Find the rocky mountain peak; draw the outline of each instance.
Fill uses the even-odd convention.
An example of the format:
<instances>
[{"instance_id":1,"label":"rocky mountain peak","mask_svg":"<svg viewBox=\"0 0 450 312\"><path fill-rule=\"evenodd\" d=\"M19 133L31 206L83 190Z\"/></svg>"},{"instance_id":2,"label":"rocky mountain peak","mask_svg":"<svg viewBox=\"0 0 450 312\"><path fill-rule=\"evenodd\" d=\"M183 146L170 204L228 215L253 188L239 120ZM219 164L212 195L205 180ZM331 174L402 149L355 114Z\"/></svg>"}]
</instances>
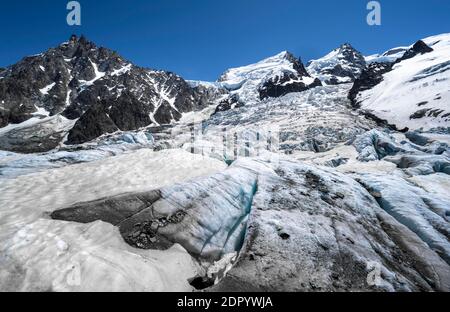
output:
<instances>
[{"instance_id":1,"label":"rocky mountain peak","mask_svg":"<svg viewBox=\"0 0 450 312\"><path fill-rule=\"evenodd\" d=\"M201 108L209 100L200 94L198 88L191 88L189 84L180 77L172 73L141 68L127 61L114 51L97 45L83 36L79 37L72 35L67 42L38 55L25 58L20 62L9 67L0 80L0 128L12 124L19 124L28 120L32 123L41 122L59 115L69 120L77 120L68 136L70 144L84 143L108 132L121 130L125 131L137 129L151 125L167 124L180 119L182 113ZM50 145L41 145L36 151L43 151L53 148L60 143L64 134L54 135ZM19 151L30 142L8 140L6 146L12 150Z\"/></svg>"},{"instance_id":2,"label":"rocky mountain peak","mask_svg":"<svg viewBox=\"0 0 450 312\"><path fill-rule=\"evenodd\" d=\"M286 51L285 57L286 59L287 60L293 64L293 67L300 75L310 77L301 59L295 56L290 52Z\"/></svg>"},{"instance_id":3,"label":"rocky mountain peak","mask_svg":"<svg viewBox=\"0 0 450 312\"><path fill-rule=\"evenodd\" d=\"M69 37L69 42L71 43L79 41L78 40L78 36L76 34L72 34L70 38Z\"/></svg>"},{"instance_id":4,"label":"rocky mountain peak","mask_svg":"<svg viewBox=\"0 0 450 312\"><path fill-rule=\"evenodd\" d=\"M237 99L240 102L244 102L248 103L262 100L269 97L279 97L292 92L300 92L316 86L320 85L320 81L311 78L301 60L288 51L283 51L271 57L262 60L254 64L236 68L229 69L220 77L219 82L233 94L233 101Z\"/></svg>"},{"instance_id":5,"label":"rocky mountain peak","mask_svg":"<svg viewBox=\"0 0 450 312\"><path fill-rule=\"evenodd\" d=\"M410 59L416 56L416 55L428 53L432 52L434 50L421 40L419 40L409 49L405 52L403 56L396 61L396 63L398 63L405 60Z\"/></svg>"},{"instance_id":6,"label":"rocky mountain peak","mask_svg":"<svg viewBox=\"0 0 450 312\"><path fill-rule=\"evenodd\" d=\"M308 64L307 70L312 76L316 77L328 85L333 85L352 82L359 77L366 64L365 57L349 43L344 43L325 56L319 59L310 61Z\"/></svg>"}]
</instances>

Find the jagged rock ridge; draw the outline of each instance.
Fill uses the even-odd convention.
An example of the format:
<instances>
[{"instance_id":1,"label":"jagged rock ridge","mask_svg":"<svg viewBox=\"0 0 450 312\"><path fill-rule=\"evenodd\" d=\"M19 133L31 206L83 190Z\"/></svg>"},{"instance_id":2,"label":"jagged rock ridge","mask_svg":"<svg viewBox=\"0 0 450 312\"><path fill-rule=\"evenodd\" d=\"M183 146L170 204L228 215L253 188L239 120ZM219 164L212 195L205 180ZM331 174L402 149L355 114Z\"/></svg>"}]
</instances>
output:
<instances>
[{"instance_id":1,"label":"jagged rock ridge","mask_svg":"<svg viewBox=\"0 0 450 312\"><path fill-rule=\"evenodd\" d=\"M0 74L0 128L12 124L18 124L33 118L53 117L58 114L70 120L77 120L74 127L69 134L67 144L74 144L89 141L103 134L120 130L124 131L137 129L150 125L167 124L180 119L182 113L189 112L204 107L209 98L205 98L199 88L193 88L180 77L173 73L142 68L134 65L111 50L97 46L83 37L72 36L69 41L38 55L25 58L20 62L10 67Z\"/></svg>"}]
</instances>

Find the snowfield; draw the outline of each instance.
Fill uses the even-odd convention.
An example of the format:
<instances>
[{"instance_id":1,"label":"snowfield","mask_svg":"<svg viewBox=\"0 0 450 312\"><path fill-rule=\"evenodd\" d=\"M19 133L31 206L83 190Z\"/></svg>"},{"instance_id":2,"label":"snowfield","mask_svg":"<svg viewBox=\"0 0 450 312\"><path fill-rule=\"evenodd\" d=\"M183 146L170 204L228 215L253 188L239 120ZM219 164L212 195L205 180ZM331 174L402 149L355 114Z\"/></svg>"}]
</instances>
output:
<instances>
[{"instance_id":1,"label":"snowfield","mask_svg":"<svg viewBox=\"0 0 450 312\"><path fill-rule=\"evenodd\" d=\"M178 150L155 152L146 148L132 153L110 158L100 161L78 164L17 177L13 179L0 179L0 239L2 243L0 250L0 290L29 291L186 291L192 289L186 280L193 277L197 274L196 266L191 257L181 246L175 246L167 251L144 251L132 248L122 240L117 229L100 221L93 224L86 225L50 220L48 214L54 210L79 202L130 192L151 190L224 169L227 165L216 160Z\"/></svg>"}]
</instances>

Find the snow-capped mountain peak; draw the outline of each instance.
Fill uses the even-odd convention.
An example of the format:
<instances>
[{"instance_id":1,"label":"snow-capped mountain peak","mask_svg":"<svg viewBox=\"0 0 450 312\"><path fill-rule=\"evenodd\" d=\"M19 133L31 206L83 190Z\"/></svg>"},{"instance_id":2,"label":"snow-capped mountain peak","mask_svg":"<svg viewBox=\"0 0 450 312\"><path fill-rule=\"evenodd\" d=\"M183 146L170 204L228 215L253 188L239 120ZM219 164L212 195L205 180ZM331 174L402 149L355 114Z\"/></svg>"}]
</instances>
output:
<instances>
[{"instance_id":1,"label":"snow-capped mountain peak","mask_svg":"<svg viewBox=\"0 0 450 312\"><path fill-rule=\"evenodd\" d=\"M262 60L256 63L240 67L228 69L219 79L219 82L230 90L239 89L244 83L251 82L259 83L268 78L288 72L289 73L296 73L294 67L293 56L290 52L284 51Z\"/></svg>"},{"instance_id":2,"label":"snow-capped mountain peak","mask_svg":"<svg viewBox=\"0 0 450 312\"><path fill-rule=\"evenodd\" d=\"M219 79L220 84L238 97L240 101L248 102L252 102L269 97L276 97L287 93L305 90L317 82L309 75L300 59L296 58L293 54L287 51L283 51L271 57L262 60L253 64L227 70Z\"/></svg>"},{"instance_id":3,"label":"snow-capped mountain peak","mask_svg":"<svg viewBox=\"0 0 450 312\"><path fill-rule=\"evenodd\" d=\"M348 43L344 43L339 47L330 52L330 53L319 59L310 61L307 68L308 72L313 76L318 78L323 82L330 85L353 82L357 78L358 78L366 64L365 60L362 54L355 49L354 49L352 45Z\"/></svg>"}]
</instances>

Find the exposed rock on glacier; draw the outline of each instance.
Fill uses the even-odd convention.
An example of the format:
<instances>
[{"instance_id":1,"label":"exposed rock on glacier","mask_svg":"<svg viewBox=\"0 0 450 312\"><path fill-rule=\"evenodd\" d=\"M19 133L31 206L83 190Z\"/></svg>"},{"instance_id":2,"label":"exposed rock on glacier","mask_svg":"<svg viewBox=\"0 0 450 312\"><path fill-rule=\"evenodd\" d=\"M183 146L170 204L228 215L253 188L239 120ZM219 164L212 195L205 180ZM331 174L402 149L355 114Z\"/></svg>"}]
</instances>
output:
<instances>
[{"instance_id":1,"label":"exposed rock on glacier","mask_svg":"<svg viewBox=\"0 0 450 312\"><path fill-rule=\"evenodd\" d=\"M283 96L289 93L296 92L301 92L313 88L317 87L322 85L321 81L317 78L312 80L306 78L310 77L304 66L299 59L297 59L291 54L287 52L286 58L293 63L293 67L296 71L296 73L288 72L290 73L284 72L281 76L271 77L267 78L265 82L259 87L259 91L260 99L263 100L270 97L275 98Z\"/></svg>"},{"instance_id":2,"label":"exposed rock on glacier","mask_svg":"<svg viewBox=\"0 0 450 312\"><path fill-rule=\"evenodd\" d=\"M257 170L262 168L247 168L243 165L235 165L226 171L212 176L146 193L125 195L82 204L56 211L51 215L55 219L82 222L90 222L101 220L118 226L125 240L132 245L141 248L166 248L175 243L179 243L191 253L199 257L213 260L217 260L222 255L240 250L244 239L247 219L257 187Z\"/></svg>"},{"instance_id":3,"label":"exposed rock on glacier","mask_svg":"<svg viewBox=\"0 0 450 312\"><path fill-rule=\"evenodd\" d=\"M396 64L372 64L362 72L364 58L347 44L315 64L326 85L317 87L300 60L285 52L255 64L229 70L215 83L183 80L174 74L138 68L107 49L98 48L83 38L74 37L67 43L0 72L0 124L9 124L0 130L0 145L14 151L53 151L29 155L0 151L0 290L111 291L188 291L196 289L243 291L450 291L450 171L449 129L445 127L448 94L445 90L448 70L448 34L429 38L413 47L394 49L381 58L398 60ZM400 101L397 95L403 98L426 87L410 105ZM391 104L373 109L365 105L372 100ZM398 113L409 120L406 125L391 119ZM411 125L414 131L394 131L398 127ZM25 105L15 107L22 99Z\"/></svg>"}]
</instances>

